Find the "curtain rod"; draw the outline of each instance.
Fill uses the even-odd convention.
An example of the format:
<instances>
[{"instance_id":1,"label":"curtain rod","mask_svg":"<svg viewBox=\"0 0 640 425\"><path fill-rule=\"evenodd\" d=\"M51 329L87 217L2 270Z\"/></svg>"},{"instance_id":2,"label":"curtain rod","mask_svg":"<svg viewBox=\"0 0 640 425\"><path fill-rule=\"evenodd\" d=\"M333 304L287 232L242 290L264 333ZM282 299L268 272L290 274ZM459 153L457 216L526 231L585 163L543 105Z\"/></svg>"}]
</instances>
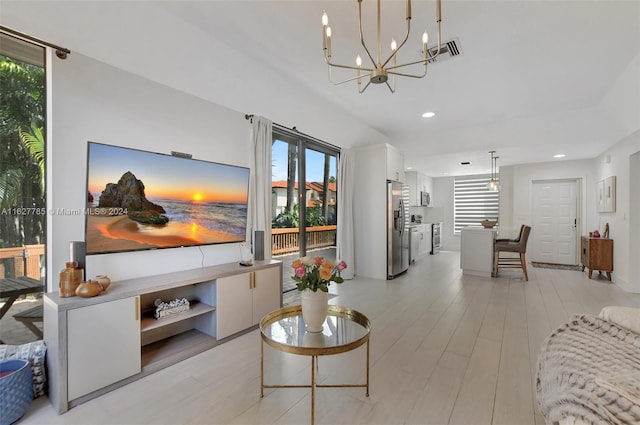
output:
<instances>
[{"instance_id":1,"label":"curtain rod","mask_svg":"<svg viewBox=\"0 0 640 425\"><path fill-rule=\"evenodd\" d=\"M331 144L319 139L309 135L301 132L294 125L291 129L285 126L277 123L273 123L271 124L279 130L290 133L291 135L295 135L302 136L312 141L325 146L335 149L339 151L342 149L335 145ZM254 116L253 114L245 114L245 119L251 122Z\"/></svg>"},{"instance_id":2,"label":"curtain rod","mask_svg":"<svg viewBox=\"0 0 640 425\"><path fill-rule=\"evenodd\" d=\"M49 47L55 49L56 56L61 59L66 59L71 52L70 50L50 43L36 38L20 32L14 30L4 26L0 26L0 31L7 33L7 34L15 36L24 40L32 42L40 45Z\"/></svg>"}]
</instances>

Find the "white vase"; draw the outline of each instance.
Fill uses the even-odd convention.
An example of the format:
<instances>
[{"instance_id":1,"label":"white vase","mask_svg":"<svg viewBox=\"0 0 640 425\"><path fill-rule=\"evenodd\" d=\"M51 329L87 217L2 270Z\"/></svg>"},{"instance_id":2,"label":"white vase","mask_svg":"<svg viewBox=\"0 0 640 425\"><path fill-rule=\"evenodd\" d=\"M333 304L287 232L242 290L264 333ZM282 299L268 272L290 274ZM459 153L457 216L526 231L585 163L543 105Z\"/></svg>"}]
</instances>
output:
<instances>
[{"instance_id":1,"label":"white vase","mask_svg":"<svg viewBox=\"0 0 640 425\"><path fill-rule=\"evenodd\" d=\"M328 309L328 293L319 290L315 292L308 289L306 289L301 292L301 302L302 314L306 327L306 332L322 332L324 322L326 318Z\"/></svg>"}]
</instances>

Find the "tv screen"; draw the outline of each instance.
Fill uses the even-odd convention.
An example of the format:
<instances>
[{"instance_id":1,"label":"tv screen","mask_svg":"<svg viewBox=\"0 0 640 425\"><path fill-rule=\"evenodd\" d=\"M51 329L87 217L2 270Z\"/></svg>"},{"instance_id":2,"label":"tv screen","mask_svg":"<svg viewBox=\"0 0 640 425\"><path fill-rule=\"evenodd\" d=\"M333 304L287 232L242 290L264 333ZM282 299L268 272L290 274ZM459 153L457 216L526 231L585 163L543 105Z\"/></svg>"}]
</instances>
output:
<instances>
[{"instance_id":1,"label":"tv screen","mask_svg":"<svg viewBox=\"0 0 640 425\"><path fill-rule=\"evenodd\" d=\"M97 254L176 247L244 242L247 222L249 174L248 168L96 143L88 141L87 160L87 205L85 238L87 254Z\"/></svg>"}]
</instances>

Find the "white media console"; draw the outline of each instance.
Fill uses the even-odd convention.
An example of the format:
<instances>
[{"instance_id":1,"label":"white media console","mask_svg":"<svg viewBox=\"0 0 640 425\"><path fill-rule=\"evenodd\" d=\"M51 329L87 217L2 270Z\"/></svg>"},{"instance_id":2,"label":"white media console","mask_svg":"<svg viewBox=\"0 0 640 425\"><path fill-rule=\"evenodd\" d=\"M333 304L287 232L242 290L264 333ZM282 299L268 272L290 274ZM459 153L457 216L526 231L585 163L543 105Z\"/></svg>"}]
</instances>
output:
<instances>
[{"instance_id":1,"label":"white media console","mask_svg":"<svg viewBox=\"0 0 640 425\"><path fill-rule=\"evenodd\" d=\"M259 261L248 267L233 263L114 282L105 293L93 298L60 298L58 292L46 293L44 297L44 339L47 345L47 363L50 401L60 414L79 404L204 351L254 328L264 315L282 306L282 264L279 260ZM190 302L190 310L162 319L154 319L156 299L166 301L186 297Z\"/></svg>"}]
</instances>

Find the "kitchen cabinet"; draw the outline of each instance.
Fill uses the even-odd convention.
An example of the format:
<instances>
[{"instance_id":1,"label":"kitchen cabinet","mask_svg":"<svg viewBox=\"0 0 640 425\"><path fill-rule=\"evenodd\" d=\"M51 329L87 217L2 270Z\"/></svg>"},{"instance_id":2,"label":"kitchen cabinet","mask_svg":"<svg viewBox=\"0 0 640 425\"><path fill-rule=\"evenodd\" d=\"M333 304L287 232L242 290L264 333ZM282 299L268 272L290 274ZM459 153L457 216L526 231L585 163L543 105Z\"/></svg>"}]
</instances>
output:
<instances>
[{"instance_id":1,"label":"kitchen cabinet","mask_svg":"<svg viewBox=\"0 0 640 425\"><path fill-rule=\"evenodd\" d=\"M409 206L431 206L433 203L432 178L422 173L415 171L405 171L405 177L406 183L409 188ZM430 194L431 202L429 205L422 205L421 198L421 192L427 192Z\"/></svg>"},{"instance_id":2,"label":"kitchen cabinet","mask_svg":"<svg viewBox=\"0 0 640 425\"><path fill-rule=\"evenodd\" d=\"M68 312L68 399L72 400L141 372L139 304L139 296L122 299L75 309Z\"/></svg>"},{"instance_id":3,"label":"kitchen cabinet","mask_svg":"<svg viewBox=\"0 0 640 425\"><path fill-rule=\"evenodd\" d=\"M415 171L405 171L405 179L409 189L409 206L420 206L420 193L422 186L422 181L421 183L422 175Z\"/></svg>"},{"instance_id":4,"label":"kitchen cabinet","mask_svg":"<svg viewBox=\"0 0 640 425\"><path fill-rule=\"evenodd\" d=\"M418 245L418 258L429 254L431 250L431 224L425 224L417 226L419 230L418 231L419 238Z\"/></svg>"},{"instance_id":5,"label":"kitchen cabinet","mask_svg":"<svg viewBox=\"0 0 640 425\"><path fill-rule=\"evenodd\" d=\"M216 339L222 339L248 328L258 323L264 315L280 307L280 283L279 279L280 269L272 268L258 271L230 276L218 279L216 286L218 306L217 311L217 326Z\"/></svg>"},{"instance_id":6,"label":"kitchen cabinet","mask_svg":"<svg viewBox=\"0 0 640 425\"><path fill-rule=\"evenodd\" d=\"M611 273L613 270L613 240L611 239L586 237L588 236L582 236L581 241L581 255L582 271L584 271L586 266L589 270L588 277L592 277L593 270L597 270L606 273L608 280L611 281Z\"/></svg>"},{"instance_id":7,"label":"kitchen cabinet","mask_svg":"<svg viewBox=\"0 0 640 425\"><path fill-rule=\"evenodd\" d=\"M390 145L386 145L386 159L387 179L390 180L402 182L405 182L404 161L404 155L401 151L394 147Z\"/></svg>"}]
</instances>

